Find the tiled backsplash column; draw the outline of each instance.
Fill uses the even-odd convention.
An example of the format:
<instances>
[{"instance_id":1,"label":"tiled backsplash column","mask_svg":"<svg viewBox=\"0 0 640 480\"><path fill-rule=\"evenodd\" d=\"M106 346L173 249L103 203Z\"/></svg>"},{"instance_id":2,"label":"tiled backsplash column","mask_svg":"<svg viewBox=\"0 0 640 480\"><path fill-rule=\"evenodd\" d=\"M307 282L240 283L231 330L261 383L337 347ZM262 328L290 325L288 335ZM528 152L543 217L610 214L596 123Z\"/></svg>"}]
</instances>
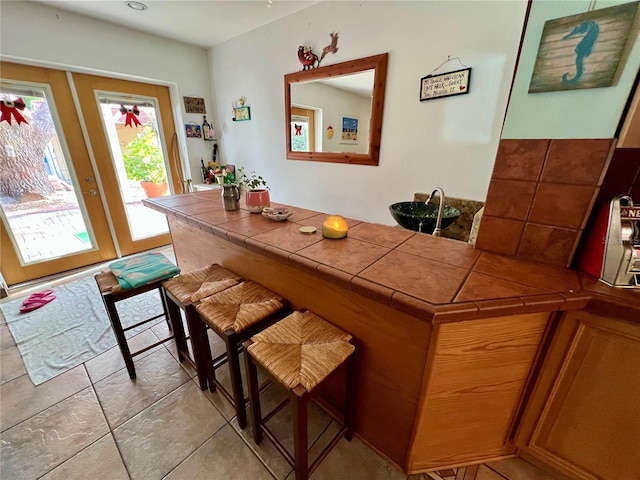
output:
<instances>
[{"instance_id":1,"label":"tiled backsplash column","mask_svg":"<svg viewBox=\"0 0 640 480\"><path fill-rule=\"evenodd\" d=\"M530 140L501 140L499 147L476 244L476 248L544 263L568 267L587 221L613 149L613 139L572 139L564 140L534 139Z\"/></svg>"}]
</instances>

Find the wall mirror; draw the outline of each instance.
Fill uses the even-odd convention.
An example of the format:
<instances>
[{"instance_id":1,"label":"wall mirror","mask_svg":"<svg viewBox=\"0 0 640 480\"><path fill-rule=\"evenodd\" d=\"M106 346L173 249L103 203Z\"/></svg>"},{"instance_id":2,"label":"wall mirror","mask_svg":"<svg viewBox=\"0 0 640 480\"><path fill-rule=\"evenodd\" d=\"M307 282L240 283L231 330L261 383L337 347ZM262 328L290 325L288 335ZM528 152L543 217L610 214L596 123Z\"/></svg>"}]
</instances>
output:
<instances>
[{"instance_id":1,"label":"wall mirror","mask_svg":"<svg viewBox=\"0 0 640 480\"><path fill-rule=\"evenodd\" d=\"M287 152L287 159L368 165L378 165L379 159L388 54L378 55L285 75L285 124Z\"/></svg>"}]
</instances>

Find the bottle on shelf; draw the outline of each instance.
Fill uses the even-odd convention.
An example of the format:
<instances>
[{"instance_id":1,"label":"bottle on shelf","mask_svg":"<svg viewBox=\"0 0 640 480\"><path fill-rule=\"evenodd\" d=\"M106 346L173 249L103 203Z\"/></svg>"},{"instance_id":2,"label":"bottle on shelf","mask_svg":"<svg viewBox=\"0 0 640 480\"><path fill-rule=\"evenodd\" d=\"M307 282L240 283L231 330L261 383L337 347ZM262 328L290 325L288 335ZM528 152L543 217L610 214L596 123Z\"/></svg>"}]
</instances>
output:
<instances>
[{"instance_id":1,"label":"bottle on shelf","mask_svg":"<svg viewBox=\"0 0 640 480\"><path fill-rule=\"evenodd\" d=\"M207 183L208 174L208 170L205 166L204 161L201 157L201 171L202 183L205 184Z\"/></svg>"},{"instance_id":2,"label":"bottle on shelf","mask_svg":"<svg viewBox=\"0 0 640 480\"><path fill-rule=\"evenodd\" d=\"M206 117L207 116L203 115L203 122L202 126L203 136L204 140L213 140L214 134L211 126L208 121L207 123Z\"/></svg>"}]
</instances>

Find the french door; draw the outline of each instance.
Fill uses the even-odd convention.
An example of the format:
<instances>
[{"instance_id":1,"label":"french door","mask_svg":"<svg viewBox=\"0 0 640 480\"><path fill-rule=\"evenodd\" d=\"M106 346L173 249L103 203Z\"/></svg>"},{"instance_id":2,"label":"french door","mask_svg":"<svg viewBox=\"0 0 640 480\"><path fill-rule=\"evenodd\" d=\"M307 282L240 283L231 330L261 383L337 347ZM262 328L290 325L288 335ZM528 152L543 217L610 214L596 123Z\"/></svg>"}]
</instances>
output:
<instances>
[{"instance_id":1,"label":"french door","mask_svg":"<svg viewBox=\"0 0 640 480\"><path fill-rule=\"evenodd\" d=\"M73 73L73 80L87 127L88 135L100 175L104 194L121 254L126 255L168 244L171 240L165 216L142 205L140 200L151 196L168 195L170 191L181 192L179 162L169 160L169 146L177 142L168 87ZM147 183L160 191L155 193L145 189Z\"/></svg>"},{"instance_id":2,"label":"french door","mask_svg":"<svg viewBox=\"0 0 640 480\"><path fill-rule=\"evenodd\" d=\"M0 95L2 114L0 118L0 268L6 281L10 285L112 259L170 243L165 217L141 205L141 200L147 197L137 177L146 167L145 175L166 185L162 195L179 190L179 164L169 161L167 144L176 141L168 90L164 87L1 62Z\"/></svg>"}]
</instances>

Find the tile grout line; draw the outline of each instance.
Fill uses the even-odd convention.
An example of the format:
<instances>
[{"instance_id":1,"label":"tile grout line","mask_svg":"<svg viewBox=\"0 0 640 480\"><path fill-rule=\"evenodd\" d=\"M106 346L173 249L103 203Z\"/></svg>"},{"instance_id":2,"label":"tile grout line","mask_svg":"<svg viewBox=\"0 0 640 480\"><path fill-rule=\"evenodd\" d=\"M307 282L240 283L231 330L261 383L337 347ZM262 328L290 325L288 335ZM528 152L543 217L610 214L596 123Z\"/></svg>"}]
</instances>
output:
<instances>
[{"instance_id":1,"label":"tile grout line","mask_svg":"<svg viewBox=\"0 0 640 480\"><path fill-rule=\"evenodd\" d=\"M511 480L510 478L504 475L500 472L491 467L489 464L485 463L483 465L487 467L489 469L497 474L501 477L506 480Z\"/></svg>"},{"instance_id":2,"label":"tile grout line","mask_svg":"<svg viewBox=\"0 0 640 480\"><path fill-rule=\"evenodd\" d=\"M118 454L128 476L131 480L131 474L122 454L122 452L114 434L114 430L111 426L107 419L102 403L98 394L95 388L95 384L93 382L90 377L87 368L84 362L83 365L88 376L93 390L97 400L105 422L109 431L109 434L113 440L114 444L116 447Z\"/></svg>"}]
</instances>

